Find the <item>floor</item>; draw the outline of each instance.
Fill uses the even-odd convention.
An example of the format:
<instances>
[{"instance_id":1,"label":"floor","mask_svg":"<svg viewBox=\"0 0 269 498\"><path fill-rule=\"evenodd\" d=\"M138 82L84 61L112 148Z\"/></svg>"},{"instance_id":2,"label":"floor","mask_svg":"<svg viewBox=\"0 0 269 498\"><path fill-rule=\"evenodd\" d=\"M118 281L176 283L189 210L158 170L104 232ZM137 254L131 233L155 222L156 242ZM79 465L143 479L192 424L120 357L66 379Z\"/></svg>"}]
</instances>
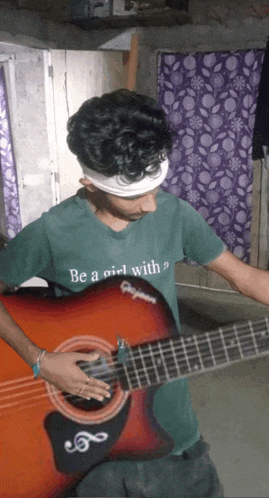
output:
<instances>
[{"instance_id":1,"label":"floor","mask_svg":"<svg viewBox=\"0 0 269 498\"><path fill-rule=\"evenodd\" d=\"M269 357L264 356L250 360L232 364L225 368L191 376L189 380L193 403L200 425L200 430L204 438L211 446L211 457L214 461L225 490L225 497L269 497L269 428L268 424L269 404ZM213 330L224 324L250 319L254 321L269 313L267 307L258 304L233 292L207 290L179 285L178 292L182 331L186 335Z\"/></svg>"}]
</instances>

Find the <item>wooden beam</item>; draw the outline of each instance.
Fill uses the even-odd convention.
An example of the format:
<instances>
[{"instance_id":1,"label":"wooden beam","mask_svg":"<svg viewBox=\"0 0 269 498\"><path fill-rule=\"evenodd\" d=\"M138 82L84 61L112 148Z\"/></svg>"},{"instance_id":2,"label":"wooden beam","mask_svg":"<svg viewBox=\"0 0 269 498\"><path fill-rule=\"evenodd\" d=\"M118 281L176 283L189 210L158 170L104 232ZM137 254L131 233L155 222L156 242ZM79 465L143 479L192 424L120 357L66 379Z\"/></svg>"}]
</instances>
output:
<instances>
[{"instance_id":1,"label":"wooden beam","mask_svg":"<svg viewBox=\"0 0 269 498\"><path fill-rule=\"evenodd\" d=\"M131 43L130 58L129 56L127 75L127 89L133 91L135 90L136 84L137 71L138 65L139 43L139 38L138 34L134 34L136 35L132 35Z\"/></svg>"}]
</instances>

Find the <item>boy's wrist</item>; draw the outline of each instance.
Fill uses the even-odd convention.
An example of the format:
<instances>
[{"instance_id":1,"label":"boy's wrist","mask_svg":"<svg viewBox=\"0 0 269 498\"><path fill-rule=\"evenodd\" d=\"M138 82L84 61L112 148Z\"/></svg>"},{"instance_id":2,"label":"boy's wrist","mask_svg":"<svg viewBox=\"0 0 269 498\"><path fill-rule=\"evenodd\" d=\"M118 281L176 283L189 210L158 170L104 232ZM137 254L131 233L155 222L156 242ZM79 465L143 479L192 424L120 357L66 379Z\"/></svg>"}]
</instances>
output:
<instances>
[{"instance_id":1,"label":"boy's wrist","mask_svg":"<svg viewBox=\"0 0 269 498\"><path fill-rule=\"evenodd\" d=\"M32 370L33 370L34 376L35 379L39 376L41 365L42 360L44 356L47 352L47 350L46 349L42 349L39 354L37 358L35 363L31 366Z\"/></svg>"}]
</instances>

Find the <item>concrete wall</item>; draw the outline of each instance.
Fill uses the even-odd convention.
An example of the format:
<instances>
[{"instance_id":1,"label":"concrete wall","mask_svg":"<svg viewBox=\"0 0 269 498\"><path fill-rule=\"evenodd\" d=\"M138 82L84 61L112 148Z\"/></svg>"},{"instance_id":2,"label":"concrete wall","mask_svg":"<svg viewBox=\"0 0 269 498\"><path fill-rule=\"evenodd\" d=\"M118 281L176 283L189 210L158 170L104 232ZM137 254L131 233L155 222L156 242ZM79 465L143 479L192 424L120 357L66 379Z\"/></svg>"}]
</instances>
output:
<instances>
[{"instance_id":1,"label":"concrete wall","mask_svg":"<svg viewBox=\"0 0 269 498\"><path fill-rule=\"evenodd\" d=\"M34 48L51 48L75 50L97 50L108 44L116 50L128 50L130 45L130 32L139 31L143 35L145 44L150 47L167 48L182 47L182 41L186 42L185 48L190 47L204 47L209 45L214 49L215 44L219 41L221 45L235 42L246 44L245 48L256 42L264 44L268 32L269 12L269 0L265 1L226 0L222 2L215 0L189 0L189 11L193 24L182 26L158 28L137 28L122 30L84 31L67 23L59 23L43 18L39 14L29 11L4 8L0 6L0 41L27 46Z\"/></svg>"},{"instance_id":2,"label":"concrete wall","mask_svg":"<svg viewBox=\"0 0 269 498\"><path fill-rule=\"evenodd\" d=\"M32 221L44 211L48 209L52 204L51 175L46 112L46 104L44 82L44 74L43 51L15 45L0 43L0 54L13 54L14 58L12 63L14 74L10 79L8 74L9 103L12 122L12 129L18 178L21 215L23 225Z\"/></svg>"},{"instance_id":3,"label":"concrete wall","mask_svg":"<svg viewBox=\"0 0 269 498\"><path fill-rule=\"evenodd\" d=\"M14 126L15 141L20 149L18 164L19 169L21 159L29 161L29 171L19 172L21 202L23 206L23 211L27 213L27 220L23 218L23 223L31 221L51 205L51 187L48 146L45 128L45 98L41 83L44 77L41 59L42 49L56 49L122 51L129 50L133 33L139 33L139 67L137 79L137 90L157 99L157 63L158 53L162 51L195 52L226 51L260 48L265 48L269 31L269 3L246 5L245 1L241 0L234 2L227 0L224 5L208 0L204 2L193 0L190 4L190 12L193 18L193 24L170 27L133 28L126 30L83 31L74 26L65 25L42 19L35 14L19 13L15 11L2 11L0 18L0 40L10 44L18 43L26 46L17 48L16 63L18 106L18 119ZM190 277L193 284L219 286L218 282L209 281L207 273L203 270L190 276L191 269L184 270L180 269L177 281L189 281ZM31 186L31 181L35 183L37 179L30 176L33 171L44 177L45 186L40 196L36 184ZM38 144L34 139L37 122L41 131ZM0 50L7 52L15 49L5 43L0 46ZM31 209L27 204L30 197L34 201ZM29 61L29 54L33 55L33 61ZM24 123L26 115L28 120L27 127Z\"/></svg>"},{"instance_id":4,"label":"concrete wall","mask_svg":"<svg viewBox=\"0 0 269 498\"><path fill-rule=\"evenodd\" d=\"M194 52L227 51L260 48L265 48L269 31L269 19L262 20L250 19L240 20L231 20L225 24L207 25L190 25L178 27L164 28L150 28L142 30L139 32L141 45L140 56L140 70L138 76L138 89L142 90L153 97L157 97L157 53L163 51L167 52L174 51L185 53Z\"/></svg>"},{"instance_id":5,"label":"concrete wall","mask_svg":"<svg viewBox=\"0 0 269 498\"><path fill-rule=\"evenodd\" d=\"M157 51L203 52L221 50L239 50L265 47L269 30L269 2L266 10L266 1L264 9L258 10L259 4L255 3L256 9L242 0L234 2L226 0L224 7L212 1L199 2L195 0L190 2L190 12L193 16L193 24L182 26L167 27L135 28L124 30L84 31L72 25L58 23L42 19L33 13L25 13L9 10L1 10L0 23L0 41L36 48L51 48L75 50L129 50L132 33L139 33L140 55L137 89L156 97L157 93L157 84L156 80L157 68Z\"/></svg>"},{"instance_id":6,"label":"concrete wall","mask_svg":"<svg viewBox=\"0 0 269 498\"><path fill-rule=\"evenodd\" d=\"M64 25L42 19L32 13L21 13L16 11L2 10L0 18L0 53L16 53L15 62L17 104L16 117L13 124L16 154L23 212L27 206L29 195L34 199L33 207L27 218L30 220L36 218L36 213L47 209L51 202L51 183L48 145L47 140L43 56L42 48L58 48L82 50L130 50L131 35L138 31L140 48L139 59L139 68L137 82L137 90L157 98L157 55L161 51L199 52L261 48L265 47L269 30L269 16L264 14L264 18L258 19L253 16L246 16L242 19L238 18L238 10L242 2L236 1L237 10L232 12L228 1L229 17L225 9L217 10L223 22L216 22L213 15L209 16L211 1L200 4L196 1L190 2L190 9L197 24L183 26L133 29L122 31L114 30L85 32L74 26ZM34 171L44 185L41 194L36 192L38 179L30 176ZM21 162L29 164L29 170L20 171ZM36 132L37 128L39 130L37 139Z\"/></svg>"},{"instance_id":7,"label":"concrete wall","mask_svg":"<svg viewBox=\"0 0 269 498\"><path fill-rule=\"evenodd\" d=\"M140 66L138 74L138 90L143 91L151 95L157 95L156 71L157 71L156 58L158 51L203 52L221 50L234 50L265 47L269 30L269 2L245 2L245 0L226 0L224 5L216 0L189 0L189 11L193 20L193 24L169 27L132 28L125 30L84 31L70 24L63 24L44 19L34 13L5 9L0 9L0 41L36 48L50 48L74 50L129 50L132 33L139 33L140 53Z\"/></svg>"}]
</instances>

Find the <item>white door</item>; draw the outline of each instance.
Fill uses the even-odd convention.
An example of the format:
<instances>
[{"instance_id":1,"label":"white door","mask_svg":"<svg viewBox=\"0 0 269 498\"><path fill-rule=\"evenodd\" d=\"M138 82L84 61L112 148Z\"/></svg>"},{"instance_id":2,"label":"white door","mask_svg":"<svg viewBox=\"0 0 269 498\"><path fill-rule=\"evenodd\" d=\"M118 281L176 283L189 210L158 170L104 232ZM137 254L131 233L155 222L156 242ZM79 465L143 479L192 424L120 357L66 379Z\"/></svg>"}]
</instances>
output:
<instances>
[{"instance_id":1,"label":"white door","mask_svg":"<svg viewBox=\"0 0 269 498\"><path fill-rule=\"evenodd\" d=\"M46 85L47 117L52 169L55 193L55 204L75 194L79 186L79 179L82 175L80 167L75 157L69 150L66 143L67 132L66 127L68 118L74 114L85 100L117 89L123 86L122 80L123 76L122 52L84 51L52 50L44 54L45 66L46 64L45 74L47 74Z\"/></svg>"}]
</instances>

